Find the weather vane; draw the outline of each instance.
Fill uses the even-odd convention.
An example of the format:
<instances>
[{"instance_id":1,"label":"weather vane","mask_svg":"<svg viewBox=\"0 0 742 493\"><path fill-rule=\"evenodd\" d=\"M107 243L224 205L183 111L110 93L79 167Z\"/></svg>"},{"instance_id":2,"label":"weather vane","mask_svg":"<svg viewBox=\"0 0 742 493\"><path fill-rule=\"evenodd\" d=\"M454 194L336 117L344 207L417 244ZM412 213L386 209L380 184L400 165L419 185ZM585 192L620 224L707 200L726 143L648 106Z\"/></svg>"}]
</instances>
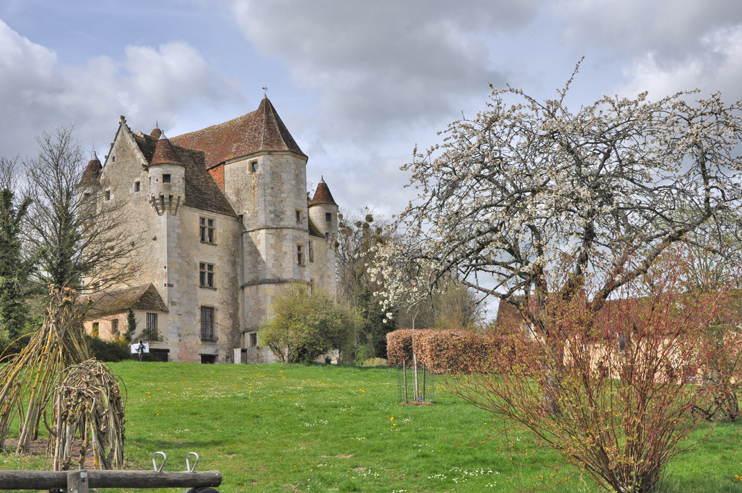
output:
<instances>
[{"instance_id":1,"label":"weather vane","mask_svg":"<svg viewBox=\"0 0 742 493\"><path fill-rule=\"evenodd\" d=\"M268 88L266 87L262 87L262 88L264 91L264 95L267 95L267 92Z\"/></svg>"}]
</instances>

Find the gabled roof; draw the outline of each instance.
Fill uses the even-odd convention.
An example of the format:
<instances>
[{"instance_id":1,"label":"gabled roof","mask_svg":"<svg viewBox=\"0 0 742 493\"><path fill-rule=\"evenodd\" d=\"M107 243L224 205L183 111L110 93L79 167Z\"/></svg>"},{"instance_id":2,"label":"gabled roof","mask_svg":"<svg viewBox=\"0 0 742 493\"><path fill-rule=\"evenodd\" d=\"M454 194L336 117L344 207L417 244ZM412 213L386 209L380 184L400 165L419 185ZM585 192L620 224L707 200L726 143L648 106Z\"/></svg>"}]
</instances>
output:
<instances>
[{"instance_id":1,"label":"gabled roof","mask_svg":"<svg viewBox=\"0 0 742 493\"><path fill-rule=\"evenodd\" d=\"M261 102L257 110L227 122L209 127L201 130L171 138L171 142L179 146L202 151L205 155L205 167L209 169L219 164L232 159L246 156L263 151L287 151L306 157L297 144L280 118L271 102L265 97Z\"/></svg>"},{"instance_id":2,"label":"gabled roof","mask_svg":"<svg viewBox=\"0 0 742 493\"><path fill-rule=\"evenodd\" d=\"M310 205L323 204L328 204L337 205L328 187L323 178L318 185L313 198Z\"/></svg>"},{"instance_id":3,"label":"gabled roof","mask_svg":"<svg viewBox=\"0 0 742 493\"><path fill-rule=\"evenodd\" d=\"M136 133L131 134L148 163L157 164L158 153L157 149L161 142L167 142L172 155L167 158L171 162L176 161L185 168L185 206L236 217L237 215L227 199L217 184L205 168L203 152L184 148L176 145L172 145L172 139L159 140L149 135Z\"/></svg>"},{"instance_id":4,"label":"gabled roof","mask_svg":"<svg viewBox=\"0 0 742 493\"><path fill-rule=\"evenodd\" d=\"M170 312L152 283L133 287L95 293L87 296L80 297L80 303L91 303L86 316L89 319L124 312L129 309L145 311Z\"/></svg>"}]
</instances>

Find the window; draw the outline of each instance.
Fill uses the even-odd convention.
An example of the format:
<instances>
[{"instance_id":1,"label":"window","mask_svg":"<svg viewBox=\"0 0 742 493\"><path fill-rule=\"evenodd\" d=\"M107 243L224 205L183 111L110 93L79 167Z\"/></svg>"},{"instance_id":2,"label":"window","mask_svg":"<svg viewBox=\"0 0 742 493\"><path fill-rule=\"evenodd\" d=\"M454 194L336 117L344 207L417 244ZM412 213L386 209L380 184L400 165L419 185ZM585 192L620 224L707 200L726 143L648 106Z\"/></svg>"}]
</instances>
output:
<instances>
[{"instance_id":1,"label":"window","mask_svg":"<svg viewBox=\"0 0 742 493\"><path fill-rule=\"evenodd\" d=\"M210 307L202 306L200 312L201 310L201 329L200 336L201 340L215 340L214 321L214 308Z\"/></svg>"},{"instance_id":2,"label":"window","mask_svg":"<svg viewBox=\"0 0 742 493\"><path fill-rule=\"evenodd\" d=\"M111 192L110 190L106 190L104 193L104 197L106 201L109 201L111 198Z\"/></svg>"},{"instance_id":3,"label":"window","mask_svg":"<svg viewBox=\"0 0 742 493\"><path fill-rule=\"evenodd\" d=\"M199 263L199 283L201 287L215 288L214 277L214 265L207 263Z\"/></svg>"},{"instance_id":4,"label":"window","mask_svg":"<svg viewBox=\"0 0 742 493\"><path fill-rule=\"evenodd\" d=\"M92 328L91 337L96 338L100 337L99 336L99 322L95 322L92 324Z\"/></svg>"},{"instance_id":5,"label":"window","mask_svg":"<svg viewBox=\"0 0 742 493\"><path fill-rule=\"evenodd\" d=\"M308 241L308 252L309 260L310 262L314 262L314 253L313 248L311 240L309 243Z\"/></svg>"},{"instance_id":6,"label":"window","mask_svg":"<svg viewBox=\"0 0 742 493\"><path fill-rule=\"evenodd\" d=\"M118 326L119 320L117 319L113 319L115 320L111 320L111 334L113 335L117 335L119 332Z\"/></svg>"},{"instance_id":7,"label":"window","mask_svg":"<svg viewBox=\"0 0 742 493\"><path fill-rule=\"evenodd\" d=\"M200 241L210 243L215 243L215 224L213 219L204 218L200 218Z\"/></svg>"},{"instance_id":8,"label":"window","mask_svg":"<svg viewBox=\"0 0 742 493\"><path fill-rule=\"evenodd\" d=\"M134 191L136 192L140 192L141 190L141 182L139 181L135 181L134 186Z\"/></svg>"},{"instance_id":9,"label":"window","mask_svg":"<svg viewBox=\"0 0 742 493\"><path fill-rule=\"evenodd\" d=\"M327 223L331 223L332 221L332 214L331 212L327 212L325 215L326 217L326 221Z\"/></svg>"},{"instance_id":10,"label":"window","mask_svg":"<svg viewBox=\"0 0 742 493\"><path fill-rule=\"evenodd\" d=\"M300 265L304 265L304 258L303 245L299 244L298 244L296 249L297 255L297 264Z\"/></svg>"},{"instance_id":11,"label":"window","mask_svg":"<svg viewBox=\"0 0 742 493\"><path fill-rule=\"evenodd\" d=\"M201 354L201 363L204 364L215 364L216 362L216 355L210 354Z\"/></svg>"},{"instance_id":12,"label":"window","mask_svg":"<svg viewBox=\"0 0 742 493\"><path fill-rule=\"evenodd\" d=\"M168 362L169 358L168 359L169 353L169 349L160 349L150 348L150 356L154 357L155 360L159 362Z\"/></svg>"},{"instance_id":13,"label":"window","mask_svg":"<svg viewBox=\"0 0 742 493\"><path fill-rule=\"evenodd\" d=\"M171 183L171 175L169 174L164 174L162 175L163 183Z\"/></svg>"},{"instance_id":14,"label":"window","mask_svg":"<svg viewBox=\"0 0 742 493\"><path fill-rule=\"evenodd\" d=\"M257 172L258 164L258 162L257 161L253 161L249 163L249 168L250 172L254 173Z\"/></svg>"},{"instance_id":15,"label":"window","mask_svg":"<svg viewBox=\"0 0 742 493\"><path fill-rule=\"evenodd\" d=\"M297 224L301 224L302 220L302 217L301 210L296 210L295 212L296 222Z\"/></svg>"},{"instance_id":16,"label":"window","mask_svg":"<svg viewBox=\"0 0 742 493\"><path fill-rule=\"evenodd\" d=\"M146 313L146 326L144 334L144 338L147 340L158 340L158 313Z\"/></svg>"},{"instance_id":17,"label":"window","mask_svg":"<svg viewBox=\"0 0 742 493\"><path fill-rule=\"evenodd\" d=\"M247 334L247 347L257 347L258 343L257 333L255 332L251 332Z\"/></svg>"}]
</instances>

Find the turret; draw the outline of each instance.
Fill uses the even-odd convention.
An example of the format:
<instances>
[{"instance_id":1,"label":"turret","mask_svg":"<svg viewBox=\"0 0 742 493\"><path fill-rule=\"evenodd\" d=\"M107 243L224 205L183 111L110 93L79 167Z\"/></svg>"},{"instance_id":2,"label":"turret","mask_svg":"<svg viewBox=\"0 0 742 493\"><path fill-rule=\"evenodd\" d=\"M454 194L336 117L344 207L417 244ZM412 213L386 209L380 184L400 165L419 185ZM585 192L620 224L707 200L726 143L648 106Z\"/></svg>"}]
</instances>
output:
<instances>
[{"instance_id":1,"label":"turret","mask_svg":"<svg viewBox=\"0 0 742 493\"><path fill-rule=\"evenodd\" d=\"M155 152L148 168L149 178L150 202L158 215L168 214L177 215L178 210L185 200L185 169L176 152L169 140L162 131L155 129L160 133ZM153 136L158 132L153 131Z\"/></svg>"},{"instance_id":2,"label":"turret","mask_svg":"<svg viewBox=\"0 0 742 493\"><path fill-rule=\"evenodd\" d=\"M93 154L87 166L77 187L79 193L84 204L90 206L95 210L95 206L97 202L97 196L100 186L100 182L99 181L102 169L102 165L94 150Z\"/></svg>"},{"instance_id":3,"label":"turret","mask_svg":"<svg viewBox=\"0 0 742 493\"><path fill-rule=\"evenodd\" d=\"M334 238L337 231L337 223L338 206L334 200L328 186L322 176L309 206L309 215L314 224L326 238Z\"/></svg>"}]
</instances>

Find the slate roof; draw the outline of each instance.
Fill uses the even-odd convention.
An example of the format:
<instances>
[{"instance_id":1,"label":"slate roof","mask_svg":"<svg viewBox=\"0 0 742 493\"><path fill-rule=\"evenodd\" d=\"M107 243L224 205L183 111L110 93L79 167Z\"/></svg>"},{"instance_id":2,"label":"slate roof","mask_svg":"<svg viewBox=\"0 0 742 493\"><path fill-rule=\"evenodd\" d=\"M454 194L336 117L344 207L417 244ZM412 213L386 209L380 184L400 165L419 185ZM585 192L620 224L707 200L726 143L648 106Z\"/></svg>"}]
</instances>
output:
<instances>
[{"instance_id":1,"label":"slate roof","mask_svg":"<svg viewBox=\"0 0 742 493\"><path fill-rule=\"evenodd\" d=\"M333 198L328 186L322 179L318 185L313 198L310 205L321 204L328 204L337 205Z\"/></svg>"},{"instance_id":2,"label":"slate roof","mask_svg":"<svg viewBox=\"0 0 742 493\"><path fill-rule=\"evenodd\" d=\"M191 207L206 211L214 212L235 217L237 215L222 191L206 169L204 162L204 152L188 149L174 145L166 139L158 140L151 136L144 134L132 134L149 165L157 164L160 157L170 163L175 162L184 166L185 172L185 205ZM169 150L157 153L158 146L169 146ZM168 144L159 144L161 142Z\"/></svg>"},{"instance_id":3,"label":"slate roof","mask_svg":"<svg viewBox=\"0 0 742 493\"><path fill-rule=\"evenodd\" d=\"M310 216L308 223L309 235L312 236L323 238L325 237L321 232L314 222Z\"/></svg>"},{"instance_id":4,"label":"slate roof","mask_svg":"<svg viewBox=\"0 0 742 493\"><path fill-rule=\"evenodd\" d=\"M89 161L80 181L80 185L83 185L97 181L99 179L102 166L100 161L94 153L93 158Z\"/></svg>"},{"instance_id":5,"label":"slate roof","mask_svg":"<svg viewBox=\"0 0 742 493\"><path fill-rule=\"evenodd\" d=\"M109 291L105 291L96 293L79 298L81 303L90 302L90 308L88 309L87 318L95 318L103 316L127 311L128 309L145 311L170 312L152 283L132 287Z\"/></svg>"},{"instance_id":6,"label":"slate roof","mask_svg":"<svg viewBox=\"0 0 742 493\"><path fill-rule=\"evenodd\" d=\"M201 130L171 138L171 142L177 145L191 149L196 149L204 152L206 170L232 159L242 157L262 151L289 151L306 157L297 144L280 118L269 99L265 97L261 102L257 110L227 122L209 127Z\"/></svg>"},{"instance_id":7,"label":"slate roof","mask_svg":"<svg viewBox=\"0 0 742 493\"><path fill-rule=\"evenodd\" d=\"M156 145L154 154L150 163L150 165L161 164L182 164L179 160L177 155L170 142L165 135L161 133Z\"/></svg>"}]
</instances>

